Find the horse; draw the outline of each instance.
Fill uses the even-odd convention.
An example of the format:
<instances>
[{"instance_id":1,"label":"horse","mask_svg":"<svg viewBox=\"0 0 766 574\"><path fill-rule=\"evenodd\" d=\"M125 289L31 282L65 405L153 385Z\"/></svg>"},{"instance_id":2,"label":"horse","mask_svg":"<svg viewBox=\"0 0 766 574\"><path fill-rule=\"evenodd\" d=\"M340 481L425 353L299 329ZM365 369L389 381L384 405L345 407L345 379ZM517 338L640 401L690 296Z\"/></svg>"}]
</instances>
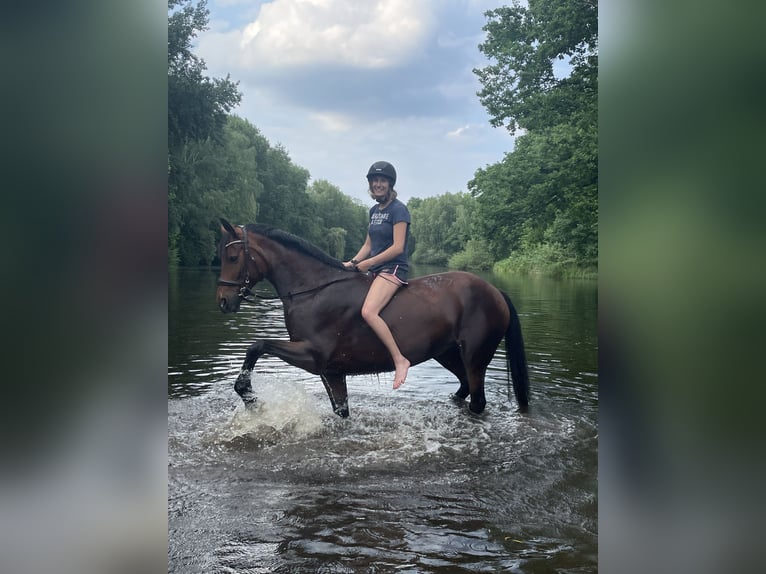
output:
<instances>
[{"instance_id":1,"label":"horse","mask_svg":"<svg viewBox=\"0 0 766 574\"><path fill-rule=\"evenodd\" d=\"M221 238L218 248L221 268L216 290L217 305L223 313L237 312L242 301L255 302L252 287L264 279L271 283L282 302L289 340L257 339L248 349L234 388L248 408L257 401L251 385L251 375L257 361L263 354L269 354L321 378L335 413L342 417L349 417L346 375L376 374L395 370L389 352L361 316L361 307L373 279L370 275L347 269L341 262L305 240L282 230L261 224L233 226L221 218ZM474 274L457 270L414 278L398 291L381 313L402 352L414 366L432 358L458 378L459 388L451 398L462 403L470 394L469 411L476 414L482 413L486 405L484 386L486 369L504 337L507 363L519 412L528 412L529 379L519 316L508 295Z\"/></svg>"}]
</instances>

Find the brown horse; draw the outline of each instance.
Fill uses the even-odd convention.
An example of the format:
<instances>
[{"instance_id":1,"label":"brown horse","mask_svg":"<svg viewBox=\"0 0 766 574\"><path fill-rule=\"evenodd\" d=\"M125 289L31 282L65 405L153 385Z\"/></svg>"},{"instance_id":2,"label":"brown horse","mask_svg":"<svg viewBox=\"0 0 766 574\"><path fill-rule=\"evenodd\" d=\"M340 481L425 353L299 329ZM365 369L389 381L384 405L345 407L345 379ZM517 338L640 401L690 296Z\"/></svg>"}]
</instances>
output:
<instances>
[{"instance_id":1,"label":"brown horse","mask_svg":"<svg viewBox=\"0 0 766 574\"><path fill-rule=\"evenodd\" d=\"M251 384L251 373L258 359L264 354L273 355L292 365L321 377L335 412L342 417L349 416L346 375L381 373L395 369L387 349L361 317L361 306L372 280L367 274L346 270L341 263L309 243L291 234L262 225L233 226L222 218L222 237L219 247L221 269L216 295L219 307L224 313L237 311L242 300L252 301L250 288L265 278L272 284L283 304L285 321L290 340L257 339L249 349L234 388L248 407L256 400ZM401 288L381 313L403 353L414 365L433 358L457 377L460 385L453 398L461 401L470 395L469 409L480 414L486 406L484 383L486 369L504 336L508 365L519 410L526 412L528 405L528 375L519 316L507 295L479 277L466 272L448 272L412 279L408 286Z\"/></svg>"}]
</instances>

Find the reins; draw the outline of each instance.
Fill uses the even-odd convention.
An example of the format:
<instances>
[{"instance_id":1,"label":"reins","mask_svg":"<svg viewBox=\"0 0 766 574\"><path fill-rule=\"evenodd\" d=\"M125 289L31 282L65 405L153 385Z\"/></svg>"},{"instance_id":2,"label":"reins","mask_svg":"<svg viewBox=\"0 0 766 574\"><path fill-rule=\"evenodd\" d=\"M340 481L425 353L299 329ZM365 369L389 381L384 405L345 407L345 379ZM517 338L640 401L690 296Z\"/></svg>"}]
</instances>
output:
<instances>
[{"instance_id":1,"label":"reins","mask_svg":"<svg viewBox=\"0 0 766 574\"><path fill-rule=\"evenodd\" d=\"M333 284L347 280L352 277L348 276L333 280L327 283L322 284L318 286L303 290L294 292L289 292L283 296L277 295L266 296L255 293L248 289L248 296L263 300L275 300L289 298L318 291ZM240 294L240 298L244 301L254 304L255 302L253 299L244 297ZM239 285L238 283L230 282L224 282L229 285ZM224 283L222 280L220 283Z\"/></svg>"},{"instance_id":2,"label":"reins","mask_svg":"<svg viewBox=\"0 0 766 574\"><path fill-rule=\"evenodd\" d=\"M315 287L295 292L289 292L284 296L290 298L299 295L301 295L317 291L336 283L344 281L351 279L351 274L328 282ZM283 298L278 296L272 298Z\"/></svg>"},{"instance_id":3,"label":"reins","mask_svg":"<svg viewBox=\"0 0 766 574\"><path fill-rule=\"evenodd\" d=\"M252 304L256 303L255 299L270 300L289 298L318 291L330 285L350 279L350 275L344 277L338 278L318 286L294 292L289 292L283 296L278 295L270 296L265 296L254 293L250 287L250 280L249 267L246 263L245 268L245 278L243 283L221 279L217 280L219 285L240 287L238 295L241 300ZM224 245L224 250L230 246L241 243L243 247L246 257L250 259L254 264L259 275L264 276L261 272L256 260L249 251L247 240L247 233L244 226L239 226L243 232L243 239L236 239Z\"/></svg>"}]
</instances>

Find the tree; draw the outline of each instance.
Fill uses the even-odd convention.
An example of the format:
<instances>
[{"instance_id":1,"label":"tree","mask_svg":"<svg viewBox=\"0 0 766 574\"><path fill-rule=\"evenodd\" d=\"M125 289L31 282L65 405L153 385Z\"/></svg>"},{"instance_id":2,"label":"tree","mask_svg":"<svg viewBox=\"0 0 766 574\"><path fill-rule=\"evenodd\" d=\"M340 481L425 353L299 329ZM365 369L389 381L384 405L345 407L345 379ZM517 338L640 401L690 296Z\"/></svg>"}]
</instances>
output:
<instances>
[{"instance_id":1,"label":"tree","mask_svg":"<svg viewBox=\"0 0 766 574\"><path fill-rule=\"evenodd\" d=\"M475 69L483 88L478 94L480 100L491 116L491 124L496 127L503 125L513 134L519 129L536 130L566 122L569 118L586 110L595 114L597 95L597 71L598 13L596 0L529 0L527 8L517 3L486 12L489 21L483 28L487 33L487 40L478 47L486 56L496 62L482 69ZM553 62L569 58L570 74L558 79L554 73Z\"/></svg>"},{"instance_id":2,"label":"tree","mask_svg":"<svg viewBox=\"0 0 766 574\"><path fill-rule=\"evenodd\" d=\"M219 216L240 223L255 221L257 214L257 197L262 188L257 175L258 151L269 145L255 128L243 120L230 116L219 144L209 140L191 141L183 146L175 158L176 201L172 205L175 219L180 222L176 248L178 262L187 265L208 265L214 256Z\"/></svg>"},{"instance_id":3,"label":"tree","mask_svg":"<svg viewBox=\"0 0 766 574\"><path fill-rule=\"evenodd\" d=\"M450 257L464 248L471 235L474 202L470 195L462 193L454 194L446 193L440 196L422 199L414 198L408 202L413 224L412 236L416 246L412 258L413 262L446 265Z\"/></svg>"},{"instance_id":4,"label":"tree","mask_svg":"<svg viewBox=\"0 0 766 574\"><path fill-rule=\"evenodd\" d=\"M196 6L190 0L168 0L168 180L169 244L170 260L190 264L199 264L212 238L212 232L206 229L213 223L208 221L199 179L200 160L211 153L214 145L221 145L228 113L242 98L235 84L229 79L212 79L205 76L205 62L192 53L192 43L198 32L206 28L209 14L205 0L201 0Z\"/></svg>"},{"instance_id":5,"label":"tree","mask_svg":"<svg viewBox=\"0 0 766 574\"><path fill-rule=\"evenodd\" d=\"M574 261L581 266L595 266L597 259L597 72L597 3L593 0L529 0L527 7L518 3L487 12L486 41L478 47L495 62L476 72L483 87L478 96L491 116L490 124L505 127L511 133L526 132L516 139L515 149L499 163L477 171L468 186L477 203L476 224L477 239L484 240L495 258L502 259L515 253L535 250ZM554 75L554 61L568 58L569 74Z\"/></svg>"},{"instance_id":6,"label":"tree","mask_svg":"<svg viewBox=\"0 0 766 574\"><path fill-rule=\"evenodd\" d=\"M208 78L205 74L206 63L192 52L192 42L199 32L207 29L209 14L205 0L201 0L196 6L189 0L168 0L168 143L171 150L191 140L217 139L221 134L228 114L241 100L238 84L231 81L228 75L225 79Z\"/></svg>"},{"instance_id":7,"label":"tree","mask_svg":"<svg viewBox=\"0 0 766 574\"><path fill-rule=\"evenodd\" d=\"M597 254L597 154L595 132L588 141L572 126L563 124L542 132L532 132L518 139L515 150L498 163L477 171L468 186L476 198L476 213L474 223L477 235L485 240L494 258L499 260L509 256L512 252L527 249L543 243L559 244L567 256L586 266L594 265Z\"/></svg>"},{"instance_id":8,"label":"tree","mask_svg":"<svg viewBox=\"0 0 766 574\"><path fill-rule=\"evenodd\" d=\"M286 149L278 144L274 146L268 146L259 157L258 177L263 186L263 191L259 196L258 221L307 238L312 235L311 230L314 222L312 206L307 191L307 186L310 175L308 170L293 163Z\"/></svg>"},{"instance_id":9,"label":"tree","mask_svg":"<svg viewBox=\"0 0 766 574\"><path fill-rule=\"evenodd\" d=\"M314 206L315 220L318 225L315 230L315 234L310 238L315 244L337 258L347 260L354 256L366 238L368 209L355 200L343 194L338 187L325 180L320 179L314 182L309 186L308 193Z\"/></svg>"}]
</instances>

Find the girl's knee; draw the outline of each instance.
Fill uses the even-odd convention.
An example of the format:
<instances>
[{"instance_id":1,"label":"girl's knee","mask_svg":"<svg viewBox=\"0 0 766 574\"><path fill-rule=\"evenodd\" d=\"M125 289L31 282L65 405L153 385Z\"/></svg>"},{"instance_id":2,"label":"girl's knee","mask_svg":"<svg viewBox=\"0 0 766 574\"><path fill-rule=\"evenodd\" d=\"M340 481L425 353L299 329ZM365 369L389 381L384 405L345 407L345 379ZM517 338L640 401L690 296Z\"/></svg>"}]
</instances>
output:
<instances>
[{"instance_id":1,"label":"girl's knee","mask_svg":"<svg viewBox=\"0 0 766 574\"><path fill-rule=\"evenodd\" d=\"M369 323L374 320L377 316L377 313L374 312L374 310L364 307L363 307L361 311L361 316L365 322Z\"/></svg>"}]
</instances>

